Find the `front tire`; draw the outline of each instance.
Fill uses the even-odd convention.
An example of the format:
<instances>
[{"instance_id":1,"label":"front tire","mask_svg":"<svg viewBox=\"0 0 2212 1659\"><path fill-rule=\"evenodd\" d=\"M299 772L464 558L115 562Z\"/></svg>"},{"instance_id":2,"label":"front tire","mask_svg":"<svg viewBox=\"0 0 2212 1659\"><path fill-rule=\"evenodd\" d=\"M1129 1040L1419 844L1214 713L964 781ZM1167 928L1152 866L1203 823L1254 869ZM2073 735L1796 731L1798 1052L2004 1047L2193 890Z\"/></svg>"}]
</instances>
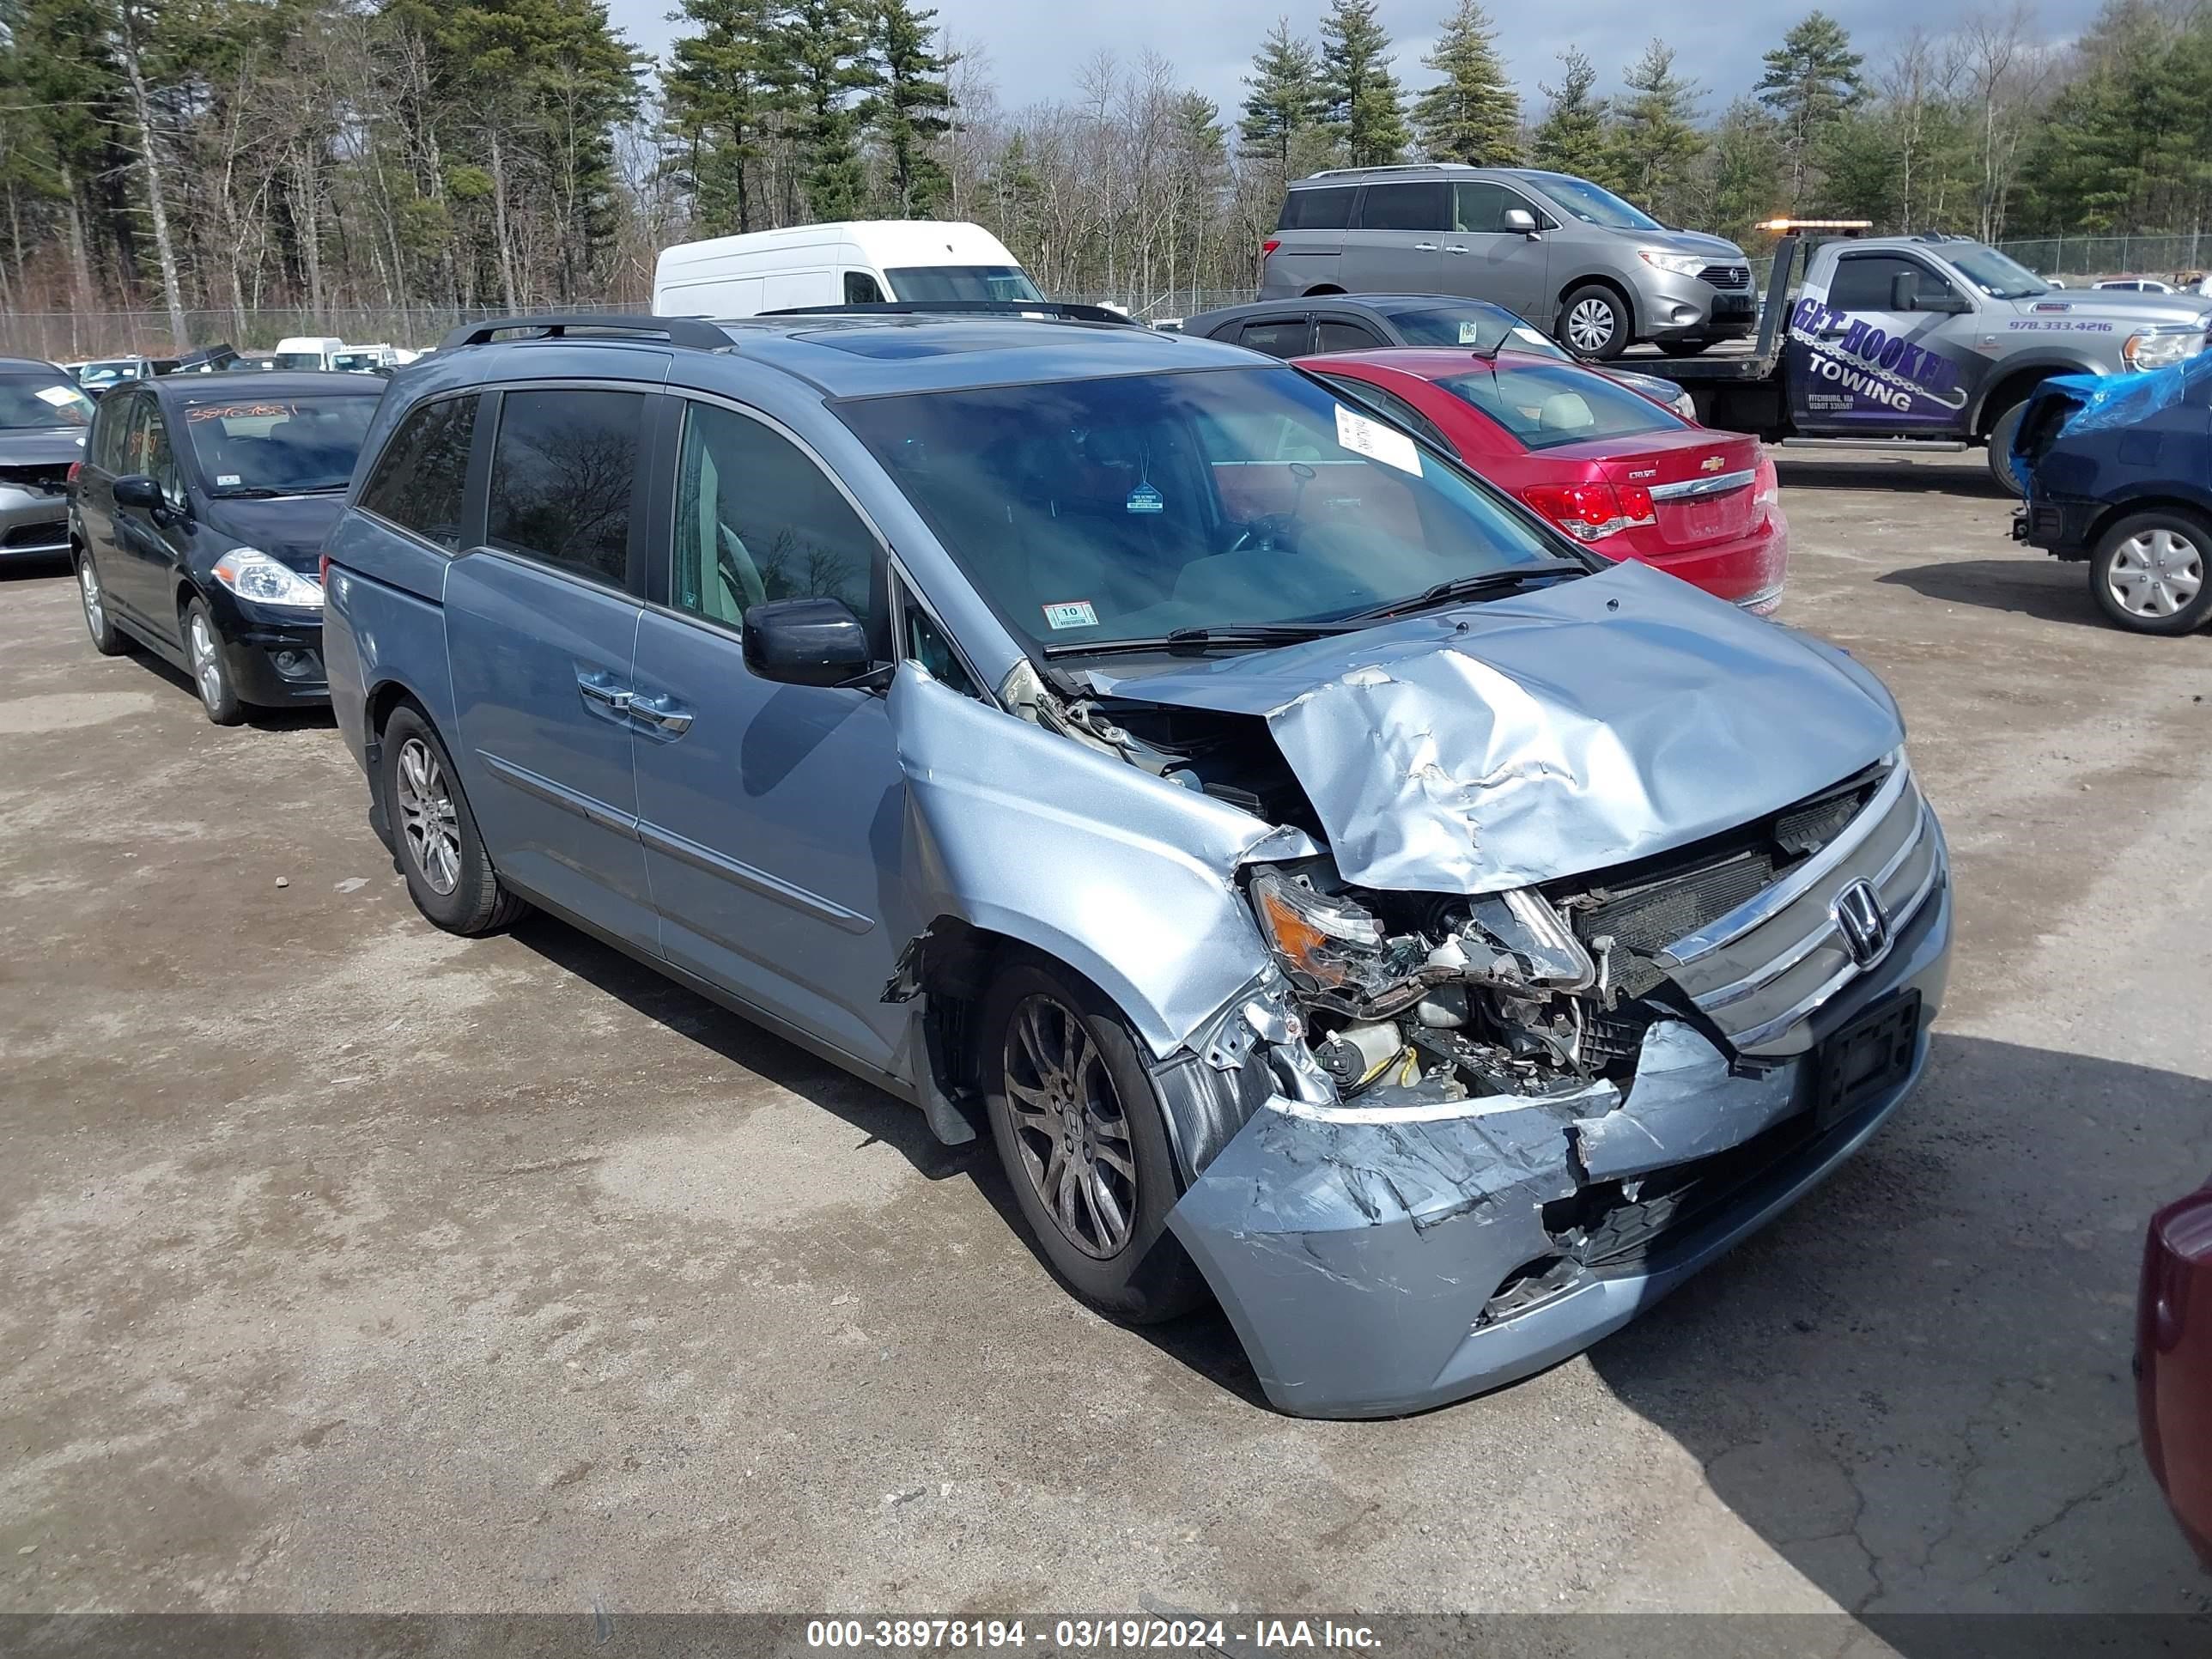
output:
<instances>
[{"instance_id":1,"label":"front tire","mask_svg":"<svg viewBox=\"0 0 2212 1659\"><path fill-rule=\"evenodd\" d=\"M443 930L463 936L487 934L508 927L526 910L526 902L506 890L497 877L446 749L427 720L413 708L404 706L395 710L385 728L382 744L383 799L398 849L398 861L415 904L427 919Z\"/></svg>"},{"instance_id":2,"label":"front tire","mask_svg":"<svg viewBox=\"0 0 2212 1659\"><path fill-rule=\"evenodd\" d=\"M110 611L105 589L89 550L78 550L76 567L82 606L89 636L97 653L110 657L124 654L129 648Z\"/></svg>"},{"instance_id":3,"label":"front tire","mask_svg":"<svg viewBox=\"0 0 2212 1659\"><path fill-rule=\"evenodd\" d=\"M1577 356L1600 362L1616 360L1632 341L1633 324L1626 302L1612 289L1592 283L1569 293L1563 305L1557 326L1557 337L1562 345Z\"/></svg>"},{"instance_id":4,"label":"front tire","mask_svg":"<svg viewBox=\"0 0 2212 1659\"><path fill-rule=\"evenodd\" d=\"M2165 637L2191 634L2212 618L2212 527L2197 515L2178 509L2160 508L2131 514L2116 522L2100 538L2089 565L2092 592L2108 620L2131 631Z\"/></svg>"},{"instance_id":5,"label":"front tire","mask_svg":"<svg viewBox=\"0 0 2212 1659\"><path fill-rule=\"evenodd\" d=\"M1660 342L1661 350L1668 356L1676 358L1688 358L1696 356L1705 351L1711 342L1703 338L1690 338Z\"/></svg>"},{"instance_id":6,"label":"front tire","mask_svg":"<svg viewBox=\"0 0 2212 1659\"><path fill-rule=\"evenodd\" d=\"M196 598L188 602L181 617L190 671L208 720L218 726L235 726L244 720L244 705L236 690L221 638L205 601Z\"/></svg>"},{"instance_id":7,"label":"front tire","mask_svg":"<svg viewBox=\"0 0 2212 1659\"><path fill-rule=\"evenodd\" d=\"M1003 1165L1028 1229L1057 1274L1085 1300L1115 1317L1136 1323L1159 1322L1188 1312L1207 1295L1204 1279L1167 1227L1167 1218L1181 1194L1175 1163L1148 1060L1126 1021L1103 994L1055 964L1021 958L1005 969L987 994L978 1024L988 1116Z\"/></svg>"},{"instance_id":8,"label":"front tire","mask_svg":"<svg viewBox=\"0 0 2212 1659\"><path fill-rule=\"evenodd\" d=\"M2026 496L2027 483L2016 465L2012 445L2026 413L2027 400L2024 398L2003 411L1991 426L1988 437L1987 461L1991 476L2001 487L2015 498Z\"/></svg>"}]
</instances>

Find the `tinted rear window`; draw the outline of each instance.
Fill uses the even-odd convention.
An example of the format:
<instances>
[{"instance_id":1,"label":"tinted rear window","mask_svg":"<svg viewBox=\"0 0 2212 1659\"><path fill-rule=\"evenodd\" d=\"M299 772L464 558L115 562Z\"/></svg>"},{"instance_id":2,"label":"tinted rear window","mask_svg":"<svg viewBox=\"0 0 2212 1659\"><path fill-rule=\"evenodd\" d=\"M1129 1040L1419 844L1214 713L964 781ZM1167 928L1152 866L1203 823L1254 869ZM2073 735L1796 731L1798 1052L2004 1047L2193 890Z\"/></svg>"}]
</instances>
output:
<instances>
[{"instance_id":1,"label":"tinted rear window","mask_svg":"<svg viewBox=\"0 0 2212 1659\"><path fill-rule=\"evenodd\" d=\"M1285 198L1277 227L1279 230L1345 228L1349 225L1356 187L1346 185L1290 191Z\"/></svg>"},{"instance_id":2,"label":"tinted rear window","mask_svg":"<svg viewBox=\"0 0 2212 1659\"><path fill-rule=\"evenodd\" d=\"M491 544L619 587L627 581L631 503L645 400L641 394L620 392L528 391L507 393L502 401L489 481L487 540Z\"/></svg>"},{"instance_id":3,"label":"tinted rear window","mask_svg":"<svg viewBox=\"0 0 2212 1659\"><path fill-rule=\"evenodd\" d=\"M1359 210L1360 226L1364 228L1433 232L1443 232L1449 226L1448 188L1443 181L1370 185Z\"/></svg>"},{"instance_id":4,"label":"tinted rear window","mask_svg":"<svg viewBox=\"0 0 2212 1659\"><path fill-rule=\"evenodd\" d=\"M413 411L403 421L362 487L357 505L447 550L459 550L465 489L478 399L471 395L432 403Z\"/></svg>"},{"instance_id":5,"label":"tinted rear window","mask_svg":"<svg viewBox=\"0 0 2212 1659\"><path fill-rule=\"evenodd\" d=\"M1529 449L1686 429L1686 423L1656 404L1600 375L1572 364L1500 362L1494 368L1441 380L1436 384L1495 421Z\"/></svg>"}]
</instances>

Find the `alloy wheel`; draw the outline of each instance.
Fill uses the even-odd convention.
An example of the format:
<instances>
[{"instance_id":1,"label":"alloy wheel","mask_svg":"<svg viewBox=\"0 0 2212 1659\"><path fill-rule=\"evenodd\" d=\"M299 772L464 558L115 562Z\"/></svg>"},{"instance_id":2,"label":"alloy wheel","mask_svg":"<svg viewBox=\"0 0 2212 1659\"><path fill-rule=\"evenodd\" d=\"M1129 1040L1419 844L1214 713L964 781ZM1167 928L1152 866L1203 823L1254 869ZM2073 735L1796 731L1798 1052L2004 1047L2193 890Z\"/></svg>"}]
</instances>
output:
<instances>
[{"instance_id":1,"label":"alloy wheel","mask_svg":"<svg viewBox=\"0 0 2212 1659\"><path fill-rule=\"evenodd\" d=\"M403 836L415 866L435 892L442 896L452 894L459 882L459 868L458 815L438 758L420 738L409 738L399 749L395 769L397 800Z\"/></svg>"},{"instance_id":2,"label":"alloy wheel","mask_svg":"<svg viewBox=\"0 0 2212 1659\"><path fill-rule=\"evenodd\" d=\"M2204 555L2188 537L2162 527L2146 530L2121 544L2114 551L2107 574L2107 586L2113 599L2125 612L2150 620L2172 617L2197 599L2205 580Z\"/></svg>"},{"instance_id":3,"label":"alloy wheel","mask_svg":"<svg viewBox=\"0 0 2212 1659\"><path fill-rule=\"evenodd\" d=\"M95 642L100 641L105 633L104 598L95 570L88 556L79 561L78 573L82 605L88 629Z\"/></svg>"},{"instance_id":4,"label":"alloy wheel","mask_svg":"<svg viewBox=\"0 0 2212 1659\"><path fill-rule=\"evenodd\" d=\"M194 612L188 623L188 646L195 681L204 702L211 709L222 706L227 693L220 653L204 613Z\"/></svg>"},{"instance_id":5,"label":"alloy wheel","mask_svg":"<svg viewBox=\"0 0 2212 1659\"><path fill-rule=\"evenodd\" d=\"M1577 302L1569 312L1568 328L1571 343L1578 352L1593 353L1601 350L1612 339L1614 331L1614 320L1612 307L1601 300L1589 298Z\"/></svg>"},{"instance_id":6,"label":"alloy wheel","mask_svg":"<svg viewBox=\"0 0 2212 1659\"><path fill-rule=\"evenodd\" d=\"M1008 1027L1005 1058L1006 1089L1016 1146L1032 1187L1060 1232L1084 1254L1104 1261L1127 1246L1137 1207L1137 1169L1127 1120L1109 1070L1079 1015L1052 996L1031 995L1017 1006Z\"/></svg>"}]
</instances>

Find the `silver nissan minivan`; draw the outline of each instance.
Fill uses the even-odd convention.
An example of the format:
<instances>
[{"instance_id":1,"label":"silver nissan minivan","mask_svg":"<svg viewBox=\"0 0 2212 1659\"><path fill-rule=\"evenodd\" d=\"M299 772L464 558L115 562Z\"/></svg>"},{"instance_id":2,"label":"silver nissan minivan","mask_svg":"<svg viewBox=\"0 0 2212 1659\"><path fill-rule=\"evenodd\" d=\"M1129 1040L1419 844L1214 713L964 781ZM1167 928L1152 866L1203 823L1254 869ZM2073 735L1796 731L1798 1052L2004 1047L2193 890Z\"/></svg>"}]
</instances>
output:
<instances>
[{"instance_id":1,"label":"silver nissan minivan","mask_svg":"<svg viewBox=\"0 0 2212 1659\"><path fill-rule=\"evenodd\" d=\"M1668 228L1601 186L1575 176L1547 171L1425 165L1329 170L1290 185L1274 234L1265 242L1261 300L1375 291L1449 294L1488 301L1514 311L1582 356L1609 361L1634 343L1654 342L1671 356L1692 356L1714 342L1750 333L1759 299L1745 252L1724 239Z\"/></svg>"}]
</instances>

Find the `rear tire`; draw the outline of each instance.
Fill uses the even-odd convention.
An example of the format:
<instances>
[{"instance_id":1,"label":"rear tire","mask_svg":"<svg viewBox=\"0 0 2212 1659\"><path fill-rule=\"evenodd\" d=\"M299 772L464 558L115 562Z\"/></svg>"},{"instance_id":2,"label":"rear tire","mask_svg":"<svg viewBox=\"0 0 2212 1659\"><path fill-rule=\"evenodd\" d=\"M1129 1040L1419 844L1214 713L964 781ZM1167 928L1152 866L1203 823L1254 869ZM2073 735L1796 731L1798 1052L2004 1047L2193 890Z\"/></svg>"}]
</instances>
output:
<instances>
[{"instance_id":1,"label":"rear tire","mask_svg":"<svg viewBox=\"0 0 2212 1659\"><path fill-rule=\"evenodd\" d=\"M1054 963L1022 957L1006 965L986 994L977 1027L988 1117L1006 1176L1030 1235L1057 1274L1085 1300L1113 1316L1133 1323L1157 1323L1188 1312L1208 1295L1204 1279L1166 1224L1182 1191L1148 1057L1119 1011L1094 987Z\"/></svg>"},{"instance_id":2,"label":"rear tire","mask_svg":"<svg viewBox=\"0 0 2212 1659\"><path fill-rule=\"evenodd\" d=\"M398 849L397 860L416 907L436 927L457 935L477 936L504 929L526 912L527 904L502 888L444 745L426 720L412 707L395 708L385 728L382 742L382 797Z\"/></svg>"},{"instance_id":3,"label":"rear tire","mask_svg":"<svg viewBox=\"0 0 2212 1659\"><path fill-rule=\"evenodd\" d=\"M2112 526L2100 539L2089 566L2092 592L2108 620L2130 631L2160 636L2177 636L2194 632L2212 618L2212 525L2192 513L2175 508L2157 508L2128 515Z\"/></svg>"},{"instance_id":4,"label":"rear tire","mask_svg":"<svg viewBox=\"0 0 2212 1659\"><path fill-rule=\"evenodd\" d=\"M1613 289L1591 283L1570 292L1563 304L1555 331L1559 343L1577 357L1607 362L1619 357L1632 341L1633 322L1626 301Z\"/></svg>"},{"instance_id":5,"label":"rear tire","mask_svg":"<svg viewBox=\"0 0 2212 1659\"><path fill-rule=\"evenodd\" d=\"M89 636L98 654L112 657L125 653L128 643L115 624L106 593L89 550L80 549L76 554L76 567L81 603Z\"/></svg>"},{"instance_id":6,"label":"rear tire","mask_svg":"<svg viewBox=\"0 0 2212 1659\"><path fill-rule=\"evenodd\" d=\"M2014 497L2024 497L2027 492L2026 482L2015 465L2012 447L2028 404L2026 397L2000 414L1989 430L1987 459L1991 476L2001 487Z\"/></svg>"}]
</instances>

